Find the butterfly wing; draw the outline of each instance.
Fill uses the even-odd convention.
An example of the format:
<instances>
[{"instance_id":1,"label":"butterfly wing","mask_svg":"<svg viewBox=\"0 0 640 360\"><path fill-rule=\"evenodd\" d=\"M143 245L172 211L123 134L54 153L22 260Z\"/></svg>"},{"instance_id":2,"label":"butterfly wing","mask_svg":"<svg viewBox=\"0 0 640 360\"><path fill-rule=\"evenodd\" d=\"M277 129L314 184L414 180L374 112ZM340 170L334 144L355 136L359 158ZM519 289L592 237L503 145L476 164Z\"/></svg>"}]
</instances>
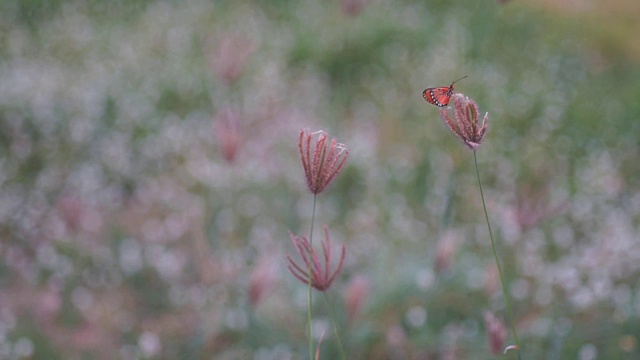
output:
<instances>
[{"instance_id":1,"label":"butterfly wing","mask_svg":"<svg viewBox=\"0 0 640 360\"><path fill-rule=\"evenodd\" d=\"M453 85L447 87L442 87L428 88L423 91L423 96L426 101L430 103L439 107L443 107L449 105L450 98L453 92Z\"/></svg>"}]
</instances>

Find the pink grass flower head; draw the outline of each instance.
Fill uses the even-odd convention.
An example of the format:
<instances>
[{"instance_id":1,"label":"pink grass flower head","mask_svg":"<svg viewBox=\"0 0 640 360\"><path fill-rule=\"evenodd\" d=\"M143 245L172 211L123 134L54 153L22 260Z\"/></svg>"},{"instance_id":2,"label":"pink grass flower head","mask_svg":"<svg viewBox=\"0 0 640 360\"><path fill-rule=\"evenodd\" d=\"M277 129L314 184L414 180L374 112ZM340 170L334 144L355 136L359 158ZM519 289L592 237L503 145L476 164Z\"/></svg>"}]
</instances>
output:
<instances>
[{"instance_id":1,"label":"pink grass flower head","mask_svg":"<svg viewBox=\"0 0 640 360\"><path fill-rule=\"evenodd\" d=\"M233 163L236 158L237 153L242 141L242 136L240 128L241 117L240 113L230 107L226 107L218 112L213 119L215 135L221 151L225 160L229 163Z\"/></svg>"},{"instance_id":2,"label":"pink grass flower head","mask_svg":"<svg viewBox=\"0 0 640 360\"><path fill-rule=\"evenodd\" d=\"M491 312L485 312L484 317L485 326L488 336L489 346L491 351L494 355L498 354L502 352L507 332L505 326L502 321L498 318Z\"/></svg>"},{"instance_id":3,"label":"pink grass flower head","mask_svg":"<svg viewBox=\"0 0 640 360\"><path fill-rule=\"evenodd\" d=\"M470 149L475 150L480 146L483 137L487 129L488 113L485 114L481 125L479 121L480 112L477 103L473 100L460 93L454 93L452 97L454 106L453 111L454 119L451 118L449 108L444 108L440 109L440 113L443 120L450 130L461 139Z\"/></svg>"},{"instance_id":4,"label":"pink grass flower head","mask_svg":"<svg viewBox=\"0 0 640 360\"><path fill-rule=\"evenodd\" d=\"M343 168L349 155L349 149L343 144L339 143L334 139L329 140L327 133L323 131L311 132L307 129L300 130L299 145L299 151L309 190L316 195L322 192L340 172Z\"/></svg>"},{"instance_id":5,"label":"pink grass flower head","mask_svg":"<svg viewBox=\"0 0 640 360\"><path fill-rule=\"evenodd\" d=\"M309 240L305 237L298 236L290 233L290 238L304 263L303 267L295 262L288 253L286 255L287 263L287 267L292 274L299 280L305 284L309 284L309 270L311 273L311 286L320 291L326 291L340 271L343 265L346 254L346 249L344 244L342 245L340 258L336 269L332 272L330 271L331 261L331 245L327 226L325 224L324 229L325 238L322 244L323 255L321 260L316 250L312 248ZM312 264L308 263L312 258Z\"/></svg>"}]
</instances>

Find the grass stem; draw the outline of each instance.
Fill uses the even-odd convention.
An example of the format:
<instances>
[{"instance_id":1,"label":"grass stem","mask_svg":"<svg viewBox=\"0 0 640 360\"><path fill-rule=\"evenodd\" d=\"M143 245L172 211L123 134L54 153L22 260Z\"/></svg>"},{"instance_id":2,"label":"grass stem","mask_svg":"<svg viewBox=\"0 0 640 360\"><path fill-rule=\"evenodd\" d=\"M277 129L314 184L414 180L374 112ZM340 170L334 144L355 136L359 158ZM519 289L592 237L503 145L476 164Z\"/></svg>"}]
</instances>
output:
<instances>
[{"instance_id":1,"label":"grass stem","mask_svg":"<svg viewBox=\"0 0 640 360\"><path fill-rule=\"evenodd\" d=\"M502 270L497 253L494 239L490 223L486 206L482 187L480 177L477 159L476 151L474 149L474 158L477 177L485 216L491 241L492 248L501 282L504 297L509 317L516 347L517 347L518 359L521 359L520 348L521 350L518 337L508 293Z\"/></svg>"},{"instance_id":2,"label":"grass stem","mask_svg":"<svg viewBox=\"0 0 640 360\"><path fill-rule=\"evenodd\" d=\"M343 344L340 335L338 331L338 328L336 320L335 308L330 300L329 296L325 291L324 293L326 302L328 307L330 311L331 318L334 332L338 343L338 347L341 357L342 360L346 360L346 356Z\"/></svg>"},{"instance_id":3,"label":"grass stem","mask_svg":"<svg viewBox=\"0 0 640 360\"><path fill-rule=\"evenodd\" d=\"M309 255L308 283L308 313L307 326L308 338L309 356L309 360L313 360L313 347L312 324L312 269L311 267L313 263L313 234L315 218L316 206L317 194L314 194L313 203L311 225L309 239L310 248Z\"/></svg>"}]
</instances>

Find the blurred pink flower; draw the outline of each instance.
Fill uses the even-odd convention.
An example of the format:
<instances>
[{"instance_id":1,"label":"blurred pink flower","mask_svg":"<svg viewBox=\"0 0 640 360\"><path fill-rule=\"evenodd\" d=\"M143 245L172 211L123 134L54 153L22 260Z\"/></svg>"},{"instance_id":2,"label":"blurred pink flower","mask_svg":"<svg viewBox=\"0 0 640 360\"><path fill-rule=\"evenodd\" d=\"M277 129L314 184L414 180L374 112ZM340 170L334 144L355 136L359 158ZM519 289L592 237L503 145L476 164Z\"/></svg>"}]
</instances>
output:
<instances>
[{"instance_id":1,"label":"blurred pink flower","mask_svg":"<svg viewBox=\"0 0 640 360\"><path fill-rule=\"evenodd\" d=\"M88 324L83 324L73 329L71 333L70 340L75 348L87 351L99 349L103 346L110 345L111 338L98 324L92 323L86 323Z\"/></svg>"},{"instance_id":2,"label":"blurred pink flower","mask_svg":"<svg viewBox=\"0 0 640 360\"><path fill-rule=\"evenodd\" d=\"M275 270L275 264L274 257L269 254L260 257L253 268L250 275L249 296L250 303L255 307L262 301L269 291L273 289L278 280L278 277Z\"/></svg>"},{"instance_id":3,"label":"blurred pink flower","mask_svg":"<svg viewBox=\"0 0 640 360\"><path fill-rule=\"evenodd\" d=\"M93 206L87 201L80 197L72 194L68 194L62 196L56 200L55 208L57 214L64 223L67 231L72 233L87 232L98 233L104 224L103 214L97 207Z\"/></svg>"},{"instance_id":4,"label":"blurred pink flower","mask_svg":"<svg viewBox=\"0 0 640 360\"><path fill-rule=\"evenodd\" d=\"M316 195L322 192L341 171L344 166L349 154L348 148L343 144L339 143L333 138L329 144L327 133L323 131L311 132L308 129L300 130L299 145L299 151L309 190Z\"/></svg>"},{"instance_id":5,"label":"blurred pink flower","mask_svg":"<svg viewBox=\"0 0 640 360\"><path fill-rule=\"evenodd\" d=\"M242 142L242 135L240 131L241 114L230 107L225 107L218 112L213 119L215 135L221 152L226 161L233 164L239 148Z\"/></svg>"},{"instance_id":6,"label":"blurred pink flower","mask_svg":"<svg viewBox=\"0 0 640 360\"><path fill-rule=\"evenodd\" d=\"M62 298L59 292L54 290L47 289L37 294L36 299L35 313L39 320L43 322L53 321L58 315L63 303Z\"/></svg>"},{"instance_id":7,"label":"blurred pink flower","mask_svg":"<svg viewBox=\"0 0 640 360\"><path fill-rule=\"evenodd\" d=\"M479 109L476 102L460 93L454 93L451 98L454 104L453 112L455 121L450 117L449 108L442 108L440 111L441 117L450 130L461 139L470 149L475 150L480 146L483 137L487 129L488 113L485 114L481 126L479 123Z\"/></svg>"},{"instance_id":8,"label":"blurred pink flower","mask_svg":"<svg viewBox=\"0 0 640 360\"><path fill-rule=\"evenodd\" d=\"M369 0L341 0L341 9L344 14L353 17L357 16L364 8L369 2Z\"/></svg>"},{"instance_id":9,"label":"blurred pink flower","mask_svg":"<svg viewBox=\"0 0 640 360\"><path fill-rule=\"evenodd\" d=\"M492 296L499 288L500 284L500 280L499 276L498 269L495 263L489 263L485 269L484 284L484 288L485 292L488 296Z\"/></svg>"},{"instance_id":10,"label":"blurred pink flower","mask_svg":"<svg viewBox=\"0 0 640 360\"><path fill-rule=\"evenodd\" d=\"M345 293L345 301L347 313L349 321L353 321L354 318L360 310L364 302L368 297L370 284L369 280L365 277L361 275L357 275L351 280L347 286Z\"/></svg>"},{"instance_id":11,"label":"blurred pink flower","mask_svg":"<svg viewBox=\"0 0 640 360\"><path fill-rule=\"evenodd\" d=\"M317 344L316 349L315 356L315 360L320 360L320 347L324 339L325 333L326 332L323 332L320 337Z\"/></svg>"},{"instance_id":12,"label":"blurred pink flower","mask_svg":"<svg viewBox=\"0 0 640 360\"><path fill-rule=\"evenodd\" d=\"M484 317L485 326L486 332L488 336L489 346L491 351L494 355L497 354L502 353L506 336L506 329L502 321L496 317L493 313L489 312L485 312Z\"/></svg>"},{"instance_id":13,"label":"blurred pink flower","mask_svg":"<svg viewBox=\"0 0 640 360\"><path fill-rule=\"evenodd\" d=\"M435 268L438 273L445 271L451 267L454 258L458 243L456 235L452 232L447 232L443 237L437 244L436 257Z\"/></svg>"},{"instance_id":14,"label":"blurred pink flower","mask_svg":"<svg viewBox=\"0 0 640 360\"><path fill-rule=\"evenodd\" d=\"M407 340L407 335L405 331L402 326L398 325L394 325L388 328L387 328L385 336L386 340L388 346L394 348L401 348L406 344Z\"/></svg>"},{"instance_id":15,"label":"blurred pink flower","mask_svg":"<svg viewBox=\"0 0 640 360\"><path fill-rule=\"evenodd\" d=\"M311 286L320 291L326 291L342 268L346 253L345 245L343 244L341 248L341 255L337 267L332 273L330 272L331 256L331 245L327 226L325 224L324 229L325 238L322 243L323 255L323 262L322 264L315 249L311 248L311 244L307 238L298 236L290 233L290 237L300 256L304 263L304 266L300 266L293 260L289 254L286 254L287 263L287 267L292 274L299 280L305 284L309 284L309 270L311 273ZM310 265L310 259L312 259L312 263Z\"/></svg>"},{"instance_id":16,"label":"blurred pink flower","mask_svg":"<svg viewBox=\"0 0 640 360\"><path fill-rule=\"evenodd\" d=\"M239 34L233 34L225 33L217 39L217 43L210 47L209 56L209 65L213 72L228 84L232 84L237 81L250 55L254 52L255 48L253 41L245 35Z\"/></svg>"},{"instance_id":17,"label":"blurred pink flower","mask_svg":"<svg viewBox=\"0 0 640 360\"><path fill-rule=\"evenodd\" d=\"M516 194L516 199L515 218L521 229L525 231L534 227L543 220L554 217L566 209L568 202L567 200L552 205L549 196L549 188L547 185L535 187L531 185L520 186Z\"/></svg>"}]
</instances>

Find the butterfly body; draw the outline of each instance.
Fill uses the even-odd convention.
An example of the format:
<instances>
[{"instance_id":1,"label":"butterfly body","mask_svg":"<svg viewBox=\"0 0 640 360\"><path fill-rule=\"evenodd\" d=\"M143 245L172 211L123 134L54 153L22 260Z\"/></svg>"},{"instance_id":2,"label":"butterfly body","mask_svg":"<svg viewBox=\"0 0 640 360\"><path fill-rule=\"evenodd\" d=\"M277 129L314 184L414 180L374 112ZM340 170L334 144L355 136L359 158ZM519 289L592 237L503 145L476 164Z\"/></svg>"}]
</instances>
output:
<instances>
[{"instance_id":1,"label":"butterfly body","mask_svg":"<svg viewBox=\"0 0 640 360\"><path fill-rule=\"evenodd\" d=\"M466 76L452 82L450 86L428 88L424 90L422 94L425 100L430 103L439 107L443 107L448 105L451 97L453 95L454 85L457 81L467 77Z\"/></svg>"}]
</instances>

